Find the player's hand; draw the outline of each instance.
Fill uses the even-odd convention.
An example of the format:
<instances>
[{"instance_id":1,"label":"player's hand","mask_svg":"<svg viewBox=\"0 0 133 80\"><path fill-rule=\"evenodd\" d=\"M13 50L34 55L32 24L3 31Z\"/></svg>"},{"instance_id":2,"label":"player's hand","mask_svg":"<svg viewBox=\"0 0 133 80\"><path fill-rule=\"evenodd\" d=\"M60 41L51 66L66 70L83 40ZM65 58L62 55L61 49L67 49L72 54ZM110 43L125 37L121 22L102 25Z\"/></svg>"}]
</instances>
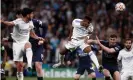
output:
<instances>
[{"instance_id":1,"label":"player's hand","mask_svg":"<svg viewBox=\"0 0 133 80\"><path fill-rule=\"evenodd\" d=\"M38 45L42 45L44 42L44 40L39 40L38 43Z\"/></svg>"},{"instance_id":2,"label":"player's hand","mask_svg":"<svg viewBox=\"0 0 133 80\"><path fill-rule=\"evenodd\" d=\"M0 19L0 23L3 23L3 20Z\"/></svg>"}]
</instances>

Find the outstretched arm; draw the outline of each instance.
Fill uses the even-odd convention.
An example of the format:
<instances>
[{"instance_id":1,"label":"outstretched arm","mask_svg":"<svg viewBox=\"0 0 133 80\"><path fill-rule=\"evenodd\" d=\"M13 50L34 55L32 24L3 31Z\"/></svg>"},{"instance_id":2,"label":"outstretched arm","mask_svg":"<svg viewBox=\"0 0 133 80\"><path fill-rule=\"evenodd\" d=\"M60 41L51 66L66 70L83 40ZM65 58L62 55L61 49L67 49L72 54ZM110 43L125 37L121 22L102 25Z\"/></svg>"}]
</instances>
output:
<instances>
[{"instance_id":1,"label":"outstretched arm","mask_svg":"<svg viewBox=\"0 0 133 80\"><path fill-rule=\"evenodd\" d=\"M85 39L85 42L88 44L98 44L97 41L98 40L88 39L89 38Z\"/></svg>"},{"instance_id":2,"label":"outstretched arm","mask_svg":"<svg viewBox=\"0 0 133 80\"><path fill-rule=\"evenodd\" d=\"M15 26L14 22L10 21L12 22L8 21L6 21L0 20L0 23L2 23L8 26L13 26L11 27Z\"/></svg>"},{"instance_id":3,"label":"outstretched arm","mask_svg":"<svg viewBox=\"0 0 133 80\"><path fill-rule=\"evenodd\" d=\"M113 53L117 51L113 48L109 48L107 47L102 44L101 43L98 37L96 35L97 42L101 48L105 51L109 53Z\"/></svg>"}]
</instances>

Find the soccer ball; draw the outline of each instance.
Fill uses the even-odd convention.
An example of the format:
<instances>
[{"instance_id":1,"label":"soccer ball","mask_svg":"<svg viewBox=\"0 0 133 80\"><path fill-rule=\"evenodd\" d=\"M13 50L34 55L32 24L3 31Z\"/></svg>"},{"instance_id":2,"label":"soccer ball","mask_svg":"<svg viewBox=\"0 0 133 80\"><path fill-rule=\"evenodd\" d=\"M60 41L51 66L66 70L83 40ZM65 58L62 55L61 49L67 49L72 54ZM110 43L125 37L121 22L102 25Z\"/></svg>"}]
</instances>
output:
<instances>
[{"instance_id":1,"label":"soccer ball","mask_svg":"<svg viewBox=\"0 0 133 80\"><path fill-rule=\"evenodd\" d=\"M126 8L125 4L121 2L117 3L115 6L115 10L119 12L124 11Z\"/></svg>"}]
</instances>

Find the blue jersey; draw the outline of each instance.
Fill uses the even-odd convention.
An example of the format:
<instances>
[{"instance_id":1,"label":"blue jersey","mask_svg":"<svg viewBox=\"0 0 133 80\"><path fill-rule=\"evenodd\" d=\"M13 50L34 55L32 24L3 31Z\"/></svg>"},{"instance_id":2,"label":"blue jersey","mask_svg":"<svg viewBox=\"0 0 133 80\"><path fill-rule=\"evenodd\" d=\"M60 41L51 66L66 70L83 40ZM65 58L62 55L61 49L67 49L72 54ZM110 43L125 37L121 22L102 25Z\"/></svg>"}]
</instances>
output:
<instances>
[{"instance_id":1,"label":"blue jersey","mask_svg":"<svg viewBox=\"0 0 133 80\"><path fill-rule=\"evenodd\" d=\"M30 41L32 45L33 55L33 62L40 61L38 62L42 62L43 46L44 45L38 45L38 40L34 39L35 38L30 38ZM33 22L35 34L40 37L46 38L45 37L47 30L47 26L42 23L42 21L34 19L31 21Z\"/></svg>"},{"instance_id":2,"label":"blue jersey","mask_svg":"<svg viewBox=\"0 0 133 80\"><path fill-rule=\"evenodd\" d=\"M119 43L117 43L113 46L109 46L109 42L105 41L101 41L101 43L105 46L110 48L114 48L115 50L115 52L113 53L107 53L107 52L103 50L102 57L102 62L103 66L105 64L113 65L117 65L117 59L119 52L122 48L122 45Z\"/></svg>"},{"instance_id":3,"label":"blue jersey","mask_svg":"<svg viewBox=\"0 0 133 80\"><path fill-rule=\"evenodd\" d=\"M42 23L42 21L36 19L32 19L32 20L34 27L35 34L40 37L43 37L44 38L47 32L47 26L46 25ZM30 38L30 43L31 41L32 46L37 46L38 45L38 41L33 38Z\"/></svg>"}]
</instances>

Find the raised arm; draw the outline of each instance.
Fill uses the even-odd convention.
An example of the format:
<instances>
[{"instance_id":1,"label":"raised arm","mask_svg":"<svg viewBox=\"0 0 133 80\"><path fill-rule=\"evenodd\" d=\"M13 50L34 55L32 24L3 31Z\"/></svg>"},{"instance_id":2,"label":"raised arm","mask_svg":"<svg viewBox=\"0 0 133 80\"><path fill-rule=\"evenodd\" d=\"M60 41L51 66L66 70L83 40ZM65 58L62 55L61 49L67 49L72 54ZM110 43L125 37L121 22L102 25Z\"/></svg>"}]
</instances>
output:
<instances>
[{"instance_id":1,"label":"raised arm","mask_svg":"<svg viewBox=\"0 0 133 80\"><path fill-rule=\"evenodd\" d=\"M101 43L98 37L96 35L97 42L101 48L105 51L109 53L113 53L116 52L115 48L109 48L105 46L102 44Z\"/></svg>"}]
</instances>

